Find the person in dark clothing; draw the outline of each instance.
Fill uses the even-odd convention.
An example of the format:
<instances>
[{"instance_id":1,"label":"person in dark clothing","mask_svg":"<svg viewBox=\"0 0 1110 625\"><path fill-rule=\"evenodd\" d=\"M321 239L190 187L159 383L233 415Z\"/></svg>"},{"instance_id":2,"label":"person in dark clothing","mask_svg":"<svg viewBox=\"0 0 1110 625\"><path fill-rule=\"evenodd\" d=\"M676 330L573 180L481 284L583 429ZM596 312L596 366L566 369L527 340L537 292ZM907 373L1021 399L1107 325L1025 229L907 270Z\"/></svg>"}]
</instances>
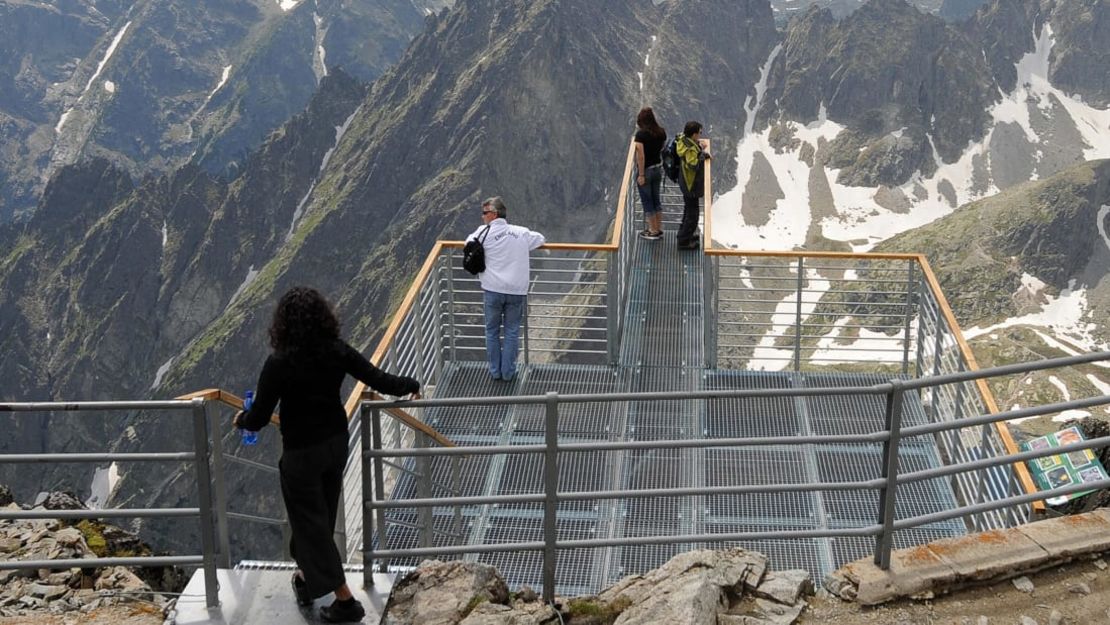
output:
<instances>
[{"instance_id":1,"label":"person in dark clothing","mask_svg":"<svg viewBox=\"0 0 1110 625\"><path fill-rule=\"evenodd\" d=\"M345 582L341 556L333 540L348 449L348 425L339 390L348 373L374 390L398 397L418 393L421 385L415 379L388 374L380 370L339 337L339 322L328 301L315 289L295 286L283 295L275 310L269 333L273 352L267 359L258 380L255 401L249 411L240 411L235 418L236 426L256 432L267 425L276 406L281 403L280 426L283 450L279 470L282 493L292 534L290 551L298 567L291 581L298 604L311 605L314 599L333 591L337 600L320 610L324 622L359 622L366 613Z\"/></svg>"},{"instance_id":2,"label":"person in dark clothing","mask_svg":"<svg viewBox=\"0 0 1110 625\"><path fill-rule=\"evenodd\" d=\"M681 165L679 176L679 181L684 203L683 217L676 237L679 249L698 249L698 242L696 233L699 214L699 200L704 194L704 161L711 158L708 149L708 140L701 138L702 125L695 121L688 121L683 132L676 141L676 149Z\"/></svg>"},{"instance_id":3,"label":"person in dark clothing","mask_svg":"<svg viewBox=\"0 0 1110 625\"><path fill-rule=\"evenodd\" d=\"M652 107L645 107L637 114L637 131L634 136L637 173L636 182L645 218L645 229L639 233L640 237L649 240L658 240L663 237L662 222L661 186L663 177L661 153L666 141L666 130L657 122Z\"/></svg>"}]
</instances>

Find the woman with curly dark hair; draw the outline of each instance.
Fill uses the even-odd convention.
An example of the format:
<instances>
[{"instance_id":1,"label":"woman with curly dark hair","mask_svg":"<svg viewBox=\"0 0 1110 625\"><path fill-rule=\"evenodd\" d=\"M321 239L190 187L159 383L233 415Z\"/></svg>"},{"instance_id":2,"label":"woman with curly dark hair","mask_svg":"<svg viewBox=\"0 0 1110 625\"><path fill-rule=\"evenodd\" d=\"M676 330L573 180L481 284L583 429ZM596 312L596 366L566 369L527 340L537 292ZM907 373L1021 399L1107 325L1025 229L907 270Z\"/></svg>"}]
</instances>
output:
<instances>
[{"instance_id":1,"label":"woman with curly dark hair","mask_svg":"<svg viewBox=\"0 0 1110 625\"><path fill-rule=\"evenodd\" d=\"M418 393L421 385L415 379L383 373L340 337L340 324L328 301L313 288L293 287L280 298L269 331L272 353L267 359L258 380L256 398L250 410L236 414L235 425L254 432L266 426L276 406L281 403L280 427L283 451L279 469L282 492L292 533L289 549L298 566L292 581L297 602L303 606L312 605L314 599L333 591L337 600L320 610L324 622L359 622L366 613L345 582L342 559L333 540L348 448L348 425L339 389L347 373L376 390L396 397Z\"/></svg>"}]
</instances>

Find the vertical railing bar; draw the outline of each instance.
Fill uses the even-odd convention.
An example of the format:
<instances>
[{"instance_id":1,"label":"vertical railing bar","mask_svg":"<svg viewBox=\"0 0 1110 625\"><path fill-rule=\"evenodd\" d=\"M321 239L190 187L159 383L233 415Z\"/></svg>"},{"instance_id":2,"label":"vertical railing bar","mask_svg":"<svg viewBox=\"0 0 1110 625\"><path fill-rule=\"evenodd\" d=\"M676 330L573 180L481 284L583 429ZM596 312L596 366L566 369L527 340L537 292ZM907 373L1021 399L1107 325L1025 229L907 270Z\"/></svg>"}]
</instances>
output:
<instances>
[{"instance_id":1,"label":"vertical railing bar","mask_svg":"<svg viewBox=\"0 0 1110 625\"><path fill-rule=\"evenodd\" d=\"M375 457L373 464L375 495L381 502L386 500L384 473L384 463L382 457ZM372 448L376 451L382 450L381 410L376 408L371 411ZM378 508L376 516L376 524L378 528L378 545L384 549L388 549L388 531L385 510ZM387 559L382 559L379 568L380 572L386 572L388 564ZM364 564L364 570L370 568Z\"/></svg>"},{"instance_id":2,"label":"vertical railing bar","mask_svg":"<svg viewBox=\"0 0 1110 625\"><path fill-rule=\"evenodd\" d=\"M544 516L543 589L544 603L553 604L555 599L556 560L557 554L555 547L557 536L557 495L559 466L558 461L558 393L549 391L546 395L544 480L545 484Z\"/></svg>"},{"instance_id":3,"label":"vertical railing bar","mask_svg":"<svg viewBox=\"0 0 1110 625\"><path fill-rule=\"evenodd\" d=\"M212 464L212 483L215 490L215 502L216 530L219 553L217 566L226 569L231 569L229 528L227 519L228 501L224 462L224 455L222 441L222 428L218 427L219 417L213 416L213 427L209 430L211 438Z\"/></svg>"},{"instance_id":4,"label":"vertical railing bar","mask_svg":"<svg viewBox=\"0 0 1110 625\"><path fill-rule=\"evenodd\" d=\"M897 491L896 493L899 464L899 448L903 398L903 382L898 378L891 380L892 388L887 396L886 415L886 429L889 433L889 439L883 443L882 474L885 484L880 490L879 507L879 522L882 526L881 533L876 537L875 562L882 570L889 570L893 542L893 523L895 518Z\"/></svg>"},{"instance_id":5,"label":"vertical railing bar","mask_svg":"<svg viewBox=\"0 0 1110 625\"><path fill-rule=\"evenodd\" d=\"M219 603L215 540L213 524L212 495L211 491L212 483L209 465L210 452L205 399L195 398L192 402L195 459L200 513L200 529L203 559L203 571L205 587L206 606L210 608L218 607Z\"/></svg>"},{"instance_id":6,"label":"vertical railing bar","mask_svg":"<svg viewBox=\"0 0 1110 625\"><path fill-rule=\"evenodd\" d=\"M452 489L455 496L462 496L461 477L461 468L460 463L464 459L453 455L450 459ZM454 533L460 545L463 541L462 528L462 506L457 504L454 508Z\"/></svg>"},{"instance_id":7,"label":"vertical railing bar","mask_svg":"<svg viewBox=\"0 0 1110 625\"><path fill-rule=\"evenodd\" d=\"M613 366L617 364L619 346L617 333L618 324L620 292L620 286L617 275L617 260L614 253L607 257L607 288L606 302L607 324L607 347L609 364Z\"/></svg>"},{"instance_id":8,"label":"vertical railing bar","mask_svg":"<svg viewBox=\"0 0 1110 625\"><path fill-rule=\"evenodd\" d=\"M373 442L371 432L370 411L364 403L359 406L362 497L363 504L361 517L362 521L363 577L364 588L370 588L374 585L373 574L374 546L373 538L374 532L374 518L371 512L371 506L375 498L376 470L373 481L369 475L371 467L366 455L367 450L373 448ZM380 543L383 549L387 548L386 544Z\"/></svg>"},{"instance_id":9,"label":"vertical railing bar","mask_svg":"<svg viewBox=\"0 0 1110 625\"><path fill-rule=\"evenodd\" d=\"M450 356L451 362L457 362L456 345L456 308L454 284L455 280L454 275L454 248L447 250L447 265L448 269L446 273L449 311L449 334Z\"/></svg>"},{"instance_id":10,"label":"vertical railing bar","mask_svg":"<svg viewBox=\"0 0 1110 625\"><path fill-rule=\"evenodd\" d=\"M906 293L906 310L904 324L902 375L908 374L909 360L908 362L911 337L911 321L914 313L915 295L915 291L914 287L915 281L916 259L910 259L907 261L908 271Z\"/></svg>"},{"instance_id":11,"label":"vertical railing bar","mask_svg":"<svg viewBox=\"0 0 1110 625\"><path fill-rule=\"evenodd\" d=\"M794 369L796 373L801 370L801 337L802 315L802 295L804 275L804 257L799 256L797 260L796 302L795 342L794 351Z\"/></svg>"},{"instance_id":12,"label":"vertical railing bar","mask_svg":"<svg viewBox=\"0 0 1110 625\"><path fill-rule=\"evenodd\" d=\"M418 496L423 499L432 499L431 472L431 459L427 456L418 456L416 460L416 466L419 474L418 483ZM419 543L421 547L432 547L433 519L433 507L422 507L419 511L420 522ZM415 432L415 447L421 449L429 447L429 442L426 434L422 432Z\"/></svg>"}]
</instances>

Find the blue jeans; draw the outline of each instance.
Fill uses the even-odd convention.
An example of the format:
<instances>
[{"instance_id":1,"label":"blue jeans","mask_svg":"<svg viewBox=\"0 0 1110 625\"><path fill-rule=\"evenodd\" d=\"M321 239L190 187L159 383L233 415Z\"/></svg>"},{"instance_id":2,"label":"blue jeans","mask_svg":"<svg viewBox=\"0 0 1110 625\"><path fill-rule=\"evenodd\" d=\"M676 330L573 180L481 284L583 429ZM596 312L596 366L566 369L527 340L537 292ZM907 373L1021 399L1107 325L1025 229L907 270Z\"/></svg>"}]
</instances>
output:
<instances>
[{"instance_id":1,"label":"blue jeans","mask_svg":"<svg viewBox=\"0 0 1110 625\"><path fill-rule=\"evenodd\" d=\"M637 186L644 214L648 215L660 212L662 210L661 197L662 173L662 167L658 165L647 168L645 174L645 184Z\"/></svg>"},{"instance_id":2,"label":"blue jeans","mask_svg":"<svg viewBox=\"0 0 1110 625\"><path fill-rule=\"evenodd\" d=\"M512 380L516 374L516 363L519 346L520 325L526 296L505 294L484 290L484 308L486 339L486 346L490 376L495 379ZM504 335L504 345L502 345L500 336L503 328Z\"/></svg>"}]
</instances>

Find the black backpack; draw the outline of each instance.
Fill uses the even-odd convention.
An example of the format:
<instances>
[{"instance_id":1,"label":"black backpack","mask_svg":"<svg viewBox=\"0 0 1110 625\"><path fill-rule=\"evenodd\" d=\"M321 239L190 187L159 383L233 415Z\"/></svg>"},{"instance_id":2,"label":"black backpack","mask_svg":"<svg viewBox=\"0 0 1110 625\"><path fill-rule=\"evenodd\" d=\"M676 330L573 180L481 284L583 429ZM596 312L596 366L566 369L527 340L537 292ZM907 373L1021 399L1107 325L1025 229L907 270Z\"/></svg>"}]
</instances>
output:
<instances>
[{"instance_id":1,"label":"black backpack","mask_svg":"<svg viewBox=\"0 0 1110 625\"><path fill-rule=\"evenodd\" d=\"M488 224L482 234L466 242L463 251L463 268L472 275L476 275L486 270L484 248L483 244L490 228Z\"/></svg>"},{"instance_id":2,"label":"black backpack","mask_svg":"<svg viewBox=\"0 0 1110 625\"><path fill-rule=\"evenodd\" d=\"M681 167L681 163L677 151L676 143L677 134L666 141L660 155L663 171L666 177L673 182L677 183Z\"/></svg>"}]
</instances>

